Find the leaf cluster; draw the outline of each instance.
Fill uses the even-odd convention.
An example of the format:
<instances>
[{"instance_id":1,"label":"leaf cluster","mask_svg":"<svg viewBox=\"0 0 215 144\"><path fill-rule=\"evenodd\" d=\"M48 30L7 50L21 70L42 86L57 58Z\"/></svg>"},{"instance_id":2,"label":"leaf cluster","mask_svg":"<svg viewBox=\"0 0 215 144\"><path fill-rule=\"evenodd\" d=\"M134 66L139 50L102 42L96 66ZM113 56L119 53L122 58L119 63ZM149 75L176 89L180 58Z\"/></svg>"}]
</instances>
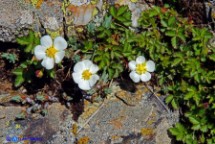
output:
<instances>
[{"instance_id":1,"label":"leaf cluster","mask_svg":"<svg viewBox=\"0 0 215 144\"><path fill-rule=\"evenodd\" d=\"M18 59L16 54L10 53L2 53L1 56L3 58L7 60L8 60L9 63L13 63L14 64Z\"/></svg>"},{"instance_id":2,"label":"leaf cluster","mask_svg":"<svg viewBox=\"0 0 215 144\"><path fill-rule=\"evenodd\" d=\"M125 64L128 60L135 59L138 53L138 47L136 47L133 39L131 38L136 34L130 30L128 29L131 25L131 13L128 7L126 6L117 7L113 6L110 6L105 16L102 24L98 27L93 26L93 23L88 24L87 28L86 39L83 43L84 47L80 50L85 54L90 54L93 61L97 63L102 71L106 71L108 74L109 81L110 79L118 77L120 74L125 68Z\"/></svg>"},{"instance_id":3,"label":"leaf cluster","mask_svg":"<svg viewBox=\"0 0 215 144\"><path fill-rule=\"evenodd\" d=\"M214 88L215 78L214 56L215 48L211 43L212 35L207 28L198 28L193 25L192 22L185 18L183 18L173 9L166 7L161 8L159 7L155 7L147 11L143 12L139 20L140 28L142 32L137 35L137 42L152 59L157 62L157 76L159 79L159 84L164 93L168 95L165 102L177 110L180 106L185 115L181 117L181 123L176 124L175 127L170 129L170 132L175 136L178 141L182 141L189 144L202 143L215 143L215 126L214 122L215 118L214 114L215 112L214 98L215 94Z\"/></svg>"}]
</instances>

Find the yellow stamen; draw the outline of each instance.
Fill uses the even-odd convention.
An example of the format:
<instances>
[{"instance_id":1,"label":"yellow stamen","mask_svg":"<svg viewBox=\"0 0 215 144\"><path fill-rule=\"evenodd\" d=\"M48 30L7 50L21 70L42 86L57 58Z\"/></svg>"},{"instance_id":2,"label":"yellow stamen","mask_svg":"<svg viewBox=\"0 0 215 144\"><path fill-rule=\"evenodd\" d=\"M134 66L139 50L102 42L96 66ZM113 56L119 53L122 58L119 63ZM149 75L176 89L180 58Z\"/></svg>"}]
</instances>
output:
<instances>
[{"instance_id":1,"label":"yellow stamen","mask_svg":"<svg viewBox=\"0 0 215 144\"><path fill-rule=\"evenodd\" d=\"M54 46L49 47L46 51L46 55L51 58L54 58L56 53L58 52L57 48L56 50Z\"/></svg>"},{"instance_id":2,"label":"yellow stamen","mask_svg":"<svg viewBox=\"0 0 215 144\"><path fill-rule=\"evenodd\" d=\"M82 78L85 80L89 80L91 78L92 74L89 70L89 69L85 70L84 70L82 74Z\"/></svg>"},{"instance_id":3,"label":"yellow stamen","mask_svg":"<svg viewBox=\"0 0 215 144\"><path fill-rule=\"evenodd\" d=\"M140 75L146 73L147 71L146 67L146 63L140 63L142 64L137 64L136 67L136 73Z\"/></svg>"}]
</instances>

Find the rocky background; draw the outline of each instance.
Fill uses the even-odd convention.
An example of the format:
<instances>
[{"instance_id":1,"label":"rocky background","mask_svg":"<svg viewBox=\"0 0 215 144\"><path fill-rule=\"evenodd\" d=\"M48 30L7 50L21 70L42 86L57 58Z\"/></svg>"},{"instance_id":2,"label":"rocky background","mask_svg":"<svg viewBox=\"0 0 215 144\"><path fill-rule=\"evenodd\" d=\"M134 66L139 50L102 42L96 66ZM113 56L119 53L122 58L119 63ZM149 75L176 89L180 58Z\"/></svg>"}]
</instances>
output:
<instances>
[{"instance_id":1,"label":"rocky background","mask_svg":"<svg viewBox=\"0 0 215 144\"><path fill-rule=\"evenodd\" d=\"M98 102L92 103L83 99L84 106L83 113L76 122L74 119L74 115L65 105L58 103L54 103L48 106L48 114L44 117L38 114L33 115L24 120L15 121L14 118L23 111L24 107L15 105L4 105L10 100L9 96L13 89L12 85L6 82L0 84L0 143L10 143L12 140L21 144L33 143L38 144L70 144L74 143L83 144L129 144L133 143L142 144L170 144L172 141L168 134L168 128L178 121L179 117L179 111L172 112L167 108L163 102L165 96L161 96L150 86L146 87L138 84L136 93L131 93L124 90L120 89L118 83L114 83L115 89L105 100L98 100ZM61 35L67 38L76 34L78 28L87 24L91 21L99 24L104 16L107 4L111 4L128 5L132 13L132 25L137 27L137 20L142 10L148 9L154 4L158 4L162 5L162 1L139 1L135 3L128 0L112 0L106 1L98 0L96 1L84 0L0 0L0 42L14 43L16 38L28 34L30 29L41 35L48 33L52 36ZM183 11L185 15L196 16L192 18L198 25L205 24L209 21L213 22L213 4L208 2L202 3L196 3L198 7L193 6L188 9L189 5L184 5ZM195 12L200 11L198 8L202 9L201 13ZM26 93L23 90L18 93ZM193 12L189 10L193 8Z\"/></svg>"}]
</instances>

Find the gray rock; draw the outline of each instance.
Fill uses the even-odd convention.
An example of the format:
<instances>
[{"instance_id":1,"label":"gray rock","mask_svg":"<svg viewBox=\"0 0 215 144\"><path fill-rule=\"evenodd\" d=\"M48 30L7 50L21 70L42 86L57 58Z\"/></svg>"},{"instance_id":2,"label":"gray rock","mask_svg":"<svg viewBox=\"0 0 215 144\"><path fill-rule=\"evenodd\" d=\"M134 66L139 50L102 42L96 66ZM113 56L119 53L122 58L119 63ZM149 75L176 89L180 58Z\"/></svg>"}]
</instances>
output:
<instances>
[{"instance_id":1,"label":"gray rock","mask_svg":"<svg viewBox=\"0 0 215 144\"><path fill-rule=\"evenodd\" d=\"M20 37L24 35L27 35L29 30L31 29L37 32L42 32L40 33L44 34L44 29L47 29L51 31L57 31L61 28L63 27L63 13L61 9L61 2L58 0L49 0L45 1L38 7L34 6L32 3L24 1L25 0L1 0L0 5L1 9L0 10L0 41L7 42L14 42L17 37Z\"/></svg>"}]
</instances>

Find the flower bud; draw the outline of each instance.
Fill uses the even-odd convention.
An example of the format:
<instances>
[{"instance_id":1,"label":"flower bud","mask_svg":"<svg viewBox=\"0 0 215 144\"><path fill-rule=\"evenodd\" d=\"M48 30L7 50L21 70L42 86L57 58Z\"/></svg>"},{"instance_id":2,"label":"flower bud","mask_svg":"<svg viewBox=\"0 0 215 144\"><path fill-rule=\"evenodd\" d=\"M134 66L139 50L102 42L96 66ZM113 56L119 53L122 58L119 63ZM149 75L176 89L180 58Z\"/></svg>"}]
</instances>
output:
<instances>
[{"instance_id":1,"label":"flower bud","mask_svg":"<svg viewBox=\"0 0 215 144\"><path fill-rule=\"evenodd\" d=\"M43 72L40 70L36 70L35 74L37 78L39 78L43 77Z\"/></svg>"}]
</instances>

